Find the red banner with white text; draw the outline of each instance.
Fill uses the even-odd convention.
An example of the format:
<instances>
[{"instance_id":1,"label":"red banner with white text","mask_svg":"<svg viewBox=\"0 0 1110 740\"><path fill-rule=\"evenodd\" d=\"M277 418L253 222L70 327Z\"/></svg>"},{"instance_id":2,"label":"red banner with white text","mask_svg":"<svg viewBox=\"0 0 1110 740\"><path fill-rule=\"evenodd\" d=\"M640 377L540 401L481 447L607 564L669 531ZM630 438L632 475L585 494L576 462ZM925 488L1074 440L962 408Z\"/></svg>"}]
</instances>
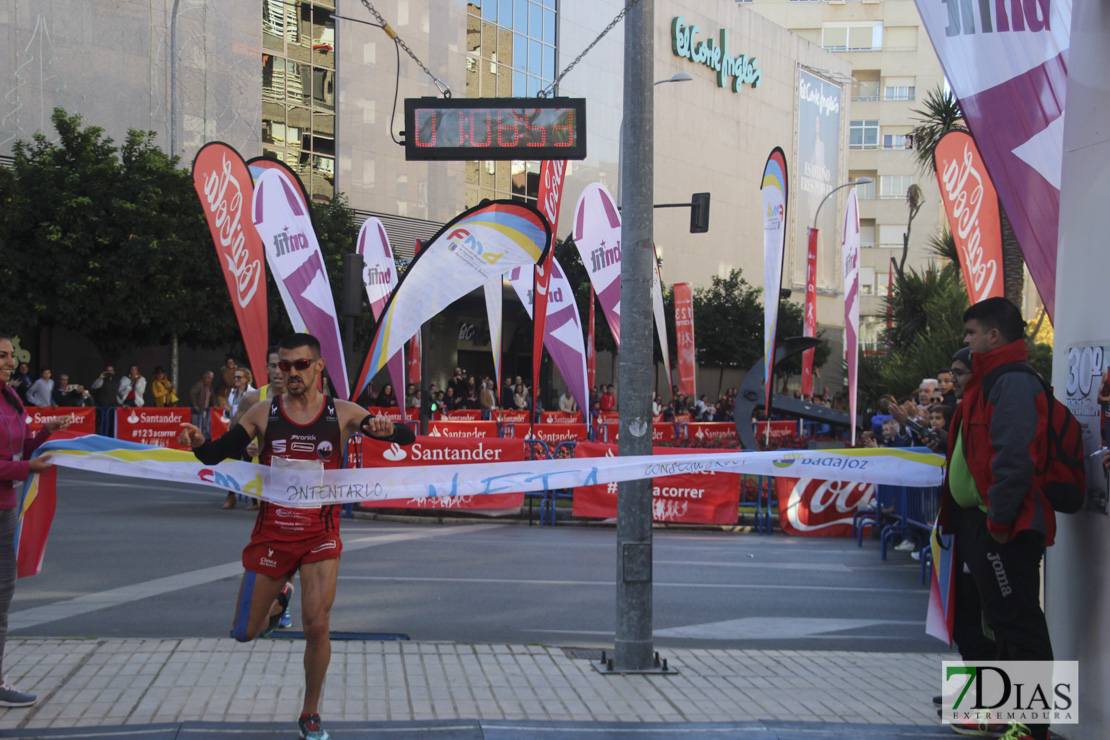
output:
<instances>
[{"instance_id":1,"label":"red banner with white text","mask_svg":"<svg viewBox=\"0 0 1110 740\"><path fill-rule=\"evenodd\" d=\"M524 443L518 440L496 439L464 439L418 436L412 445L402 446L363 437L362 452L362 465L367 468L436 465L455 465L486 462L518 462L524 459ZM426 499L396 499L361 503L360 507L369 508L378 507L428 509L494 509L519 508L523 503L523 493L492 493L475 496L459 495L452 491L435 490Z\"/></svg>"},{"instance_id":2,"label":"red banner with white text","mask_svg":"<svg viewBox=\"0 0 1110 740\"><path fill-rule=\"evenodd\" d=\"M726 444L740 444L735 424L731 422L698 422L688 424L687 431L687 438L703 443L720 442Z\"/></svg>"},{"instance_id":3,"label":"red banner with white text","mask_svg":"<svg viewBox=\"0 0 1110 740\"><path fill-rule=\"evenodd\" d=\"M809 227L806 269L806 280L803 315L803 337L816 337L816 289L818 230ZM801 383L801 388L800 392L803 398L812 397L813 391L813 367L815 348L803 351Z\"/></svg>"},{"instance_id":4,"label":"red banner with white text","mask_svg":"<svg viewBox=\"0 0 1110 740\"><path fill-rule=\"evenodd\" d=\"M505 428L506 436L516 439L523 439L529 436L530 428L532 432L532 438L541 440L552 446L565 441L584 441L588 439L588 427L583 423L564 423L536 424L531 426L526 423L515 423Z\"/></svg>"},{"instance_id":5,"label":"red banner with white text","mask_svg":"<svg viewBox=\"0 0 1110 740\"><path fill-rule=\"evenodd\" d=\"M690 397L696 397L696 352L694 334L694 322L691 283L675 283L673 287L678 365L678 378L679 392Z\"/></svg>"},{"instance_id":6,"label":"red banner with white text","mask_svg":"<svg viewBox=\"0 0 1110 740\"><path fill-rule=\"evenodd\" d=\"M741 478L739 474L707 472L670 476L653 479L653 521L664 522L735 524L737 520ZM602 485L577 487L574 492L573 505L573 516L612 518L617 516L617 483ZM575 457L580 458L616 456L617 446L594 443L581 443L576 446ZM692 450L675 448L653 448L653 455L661 456L688 453Z\"/></svg>"},{"instance_id":7,"label":"red banner with white text","mask_svg":"<svg viewBox=\"0 0 1110 740\"><path fill-rule=\"evenodd\" d=\"M770 440L778 440L798 434L798 422L778 420L779 421L761 422L756 422L756 426L755 430L757 438L767 438L769 433Z\"/></svg>"},{"instance_id":8,"label":"red banner with white text","mask_svg":"<svg viewBox=\"0 0 1110 740\"><path fill-rule=\"evenodd\" d=\"M935 148L936 172L942 199L959 256L959 263L971 305L990 297L1004 296L1001 226L997 193L973 139L967 132L951 131L943 136Z\"/></svg>"},{"instance_id":9,"label":"red banner with white text","mask_svg":"<svg viewBox=\"0 0 1110 740\"><path fill-rule=\"evenodd\" d=\"M178 440L181 430L181 423L192 423L192 411L188 408L172 408L120 407L116 409L115 439L182 450L187 448L181 445Z\"/></svg>"},{"instance_id":10,"label":"red banner with white text","mask_svg":"<svg viewBox=\"0 0 1110 740\"><path fill-rule=\"evenodd\" d=\"M652 432L652 444L675 441L677 437L676 427L674 423L659 421L653 423ZM609 422L603 422L597 425L597 441L615 444L619 441L619 424L616 420Z\"/></svg>"},{"instance_id":11,"label":"red banner with white text","mask_svg":"<svg viewBox=\"0 0 1110 740\"><path fill-rule=\"evenodd\" d=\"M369 406L367 409L368 413L374 416L383 416L390 421L396 423L402 423L400 409L396 406L385 407L377 406Z\"/></svg>"},{"instance_id":12,"label":"red banner with white text","mask_svg":"<svg viewBox=\"0 0 1110 740\"><path fill-rule=\"evenodd\" d=\"M458 438L498 438L498 424L493 421L434 421L429 421L429 437Z\"/></svg>"},{"instance_id":13,"label":"red banner with white text","mask_svg":"<svg viewBox=\"0 0 1110 740\"><path fill-rule=\"evenodd\" d=\"M779 477L775 481L779 505L780 525L784 533L795 535L835 537L851 537L853 518L858 508L870 505L876 488L871 484Z\"/></svg>"},{"instance_id":14,"label":"red banner with white text","mask_svg":"<svg viewBox=\"0 0 1110 740\"><path fill-rule=\"evenodd\" d=\"M250 365L255 378L266 378L268 323L264 247L252 220L253 180L246 164L234 149L222 142L211 142L200 149L193 162L192 175L195 189L200 199L215 246L219 263L228 287Z\"/></svg>"},{"instance_id":15,"label":"red banner with white text","mask_svg":"<svg viewBox=\"0 0 1110 740\"><path fill-rule=\"evenodd\" d=\"M92 407L67 407L45 408L28 405L25 409L31 434L36 434L50 421L56 418L69 417L70 421L68 431L89 434L97 434L96 423L96 409Z\"/></svg>"},{"instance_id":16,"label":"red banner with white text","mask_svg":"<svg viewBox=\"0 0 1110 740\"><path fill-rule=\"evenodd\" d=\"M540 423L548 424L563 423L584 423L583 415L581 411L570 412L554 411L545 411L540 414Z\"/></svg>"}]
</instances>

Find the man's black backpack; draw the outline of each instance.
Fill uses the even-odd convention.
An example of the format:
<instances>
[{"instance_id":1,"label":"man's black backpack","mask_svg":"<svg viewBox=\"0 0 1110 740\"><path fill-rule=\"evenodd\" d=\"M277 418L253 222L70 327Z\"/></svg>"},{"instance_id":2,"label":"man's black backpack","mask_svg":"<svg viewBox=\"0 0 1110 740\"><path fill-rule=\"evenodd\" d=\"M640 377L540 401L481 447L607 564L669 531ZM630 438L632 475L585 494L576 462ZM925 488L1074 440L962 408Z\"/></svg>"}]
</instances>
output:
<instances>
[{"instance_id":1,"label":"man's black backpack","mask_svg":"<svg viewBox=\"0 0 1110 740\"><path fill-rule=\"evenodd\" d=\"M1086 489L1085 459L1081 425L1069 409L1054 396L1051 386L1026 362L1016 362L1004 365L992 371L982 380L982 390L984 401L988 398L991 390L998 377L1009 372L1021 372L1035 376L1041 384L1048 400L1050 415L1047 434L1048 449L1045 467L1034 472L1036 476L1044 481L1044 494L1054 511L1068 514L1075 513L1083 508Z\"/></svg>"}]
</instances>

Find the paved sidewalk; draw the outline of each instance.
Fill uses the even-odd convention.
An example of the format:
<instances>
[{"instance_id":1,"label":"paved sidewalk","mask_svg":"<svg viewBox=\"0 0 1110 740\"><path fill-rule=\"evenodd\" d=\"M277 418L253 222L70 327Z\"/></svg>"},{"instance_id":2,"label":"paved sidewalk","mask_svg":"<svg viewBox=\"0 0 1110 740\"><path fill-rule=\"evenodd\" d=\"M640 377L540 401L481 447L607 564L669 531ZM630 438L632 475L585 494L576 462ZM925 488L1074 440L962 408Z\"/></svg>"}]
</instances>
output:
<instances>
[{"instance_id":1,"label":"paved sidewalk","mask_svg":"<svg viewBox=\"0 0 1110 740\"><path fill-rule=\"evenodd\" d=\"M321 713L335 740L396 737L463 738L595 737L600 738L712 738L951 737L932 707L944 654L926 654L680 649L662 650L677 676L604 676L595 671L582 652L542 646L402 642L335 641ZM193 737L294 738L301 699L303 641L283 639L239 644L230 639L110 639L82 640L9 638L5 669L6 679L41 698L31 709L0 709L0 738L126 737L132 740ZM60 728L102 728L95 733Z\"/></svg>"}]
</instances>

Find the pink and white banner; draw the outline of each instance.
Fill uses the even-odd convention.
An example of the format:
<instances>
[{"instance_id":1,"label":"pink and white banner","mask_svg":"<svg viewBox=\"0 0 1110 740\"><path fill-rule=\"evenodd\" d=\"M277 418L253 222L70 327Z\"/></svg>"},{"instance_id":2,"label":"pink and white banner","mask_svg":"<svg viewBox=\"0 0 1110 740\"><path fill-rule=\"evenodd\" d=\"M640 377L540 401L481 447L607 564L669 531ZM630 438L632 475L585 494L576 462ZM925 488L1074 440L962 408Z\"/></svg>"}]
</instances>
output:
<instances>
[{"instance_id":1,"label":"pink and white banner","mask_svg":"<svg viewBox=\"0 0 1110 740\"><path fill-rule=\"evenodd\" d=\"M587 333L586 353L587 371L587 384L591 392L595 386L596 374L596 363L595 340L596 333L595 302L595 294L592 285L589 294L589 299L590 303ZM590 409L589 405L583 407L580 403L580 407L589 413Z\"/></svg>"},{"instance_id":2,"label":"pink and white banner","mask_svg":"<svg viewBox=\"0 0 1110 740\"><path fill-rule=\"evenodd\" d=\"M859 280L860 234L857 193L855 186L849 190L846 206L842 243L842 251L844 263L845 321L845 348L847 363L847 371L849 402L849 417L852 421L851 425L851 440L854 447L856 439L856 423L858 374L860 306Z\"/></svg>"},{"instance_id":3,"label":"pink and white banner","mask_svg":"<svg viewBox=\"0 0 1110 740\"><path fill-rule=\"evenodd\" d=\"M678 384L680 393L692 397L696 396L696 354L691 283L677 283L673 285L674 294L676 337L678 360Z\"/></svg>"},{"instance_id":4,"label":"pink and white banner","mask_svg":"<svg viewBox=\"0 0 1110 740\"><path fill-rule=\"evenodd\" d=\"M380 220L375 217L369 217L363 224L357 239L357 253L363 257L363 282L375 321L379 320L386 304L398 281L396 264L384 226ZM391 382L402 394L406 388L405 373L405 359L403 350L396 352L387 365ZM405 408L402 402L400 413L403 422L405 418Z\"/></svg>"},{"instance_id":5,"label":"pink and white banner","mask_svg":"<svg viewBox=\"0 0 1110 740\"><path fill-rule=\"evenodd\" d=\"M265 246L267 261L276 281L285 286L290 303L286 305L291 314L295 311L303 320L305 329L319 340L329 374L340 397L347 398L349 393L346 366L335 306L330 284L310 217L293 184L282 170L270 169L261 174L255 186L253 205L253 222Z\"/></svg>"},{"instance_id":6,"label":"pink and white banner","mask_svg":"<svg viewBox=\"0 0 1110 740\"><path fill-rule=\"evenodd\" d=\"M600 183L590 183L579 198L575 211L574 241L600 303L618 349L620 344L621 228L621 219L616 203L608 191Z\"/></svg>"},{"instance_id":7,"label":"pink and white banner","mask_svg":"<svg viewBox=\"0 0 1110 740\"><path fill-rule=\"evenodd\" d=\"M989 2L916 0L917 8L967 122L980 147L987 168L1023 252L1024 258L1051 320L1054 316L1055 276L1064 121L1072 0L1018 0Z\"/></svg>"},{"instance_id":8,"label":"pink and white banner","mask_svg":"<svg viewBox=\"0 0 1110 740\"><path fill-rule=\"evenodd\" d=\"M546 297L545 345L560 375L580 408L589 408L589 390L587 384L586 349L583 338L583 328L574 297L573 289L556 259L552 258L550 262L548 291ZM521 301L529 317L533 316L532 298L534 294L531 270L517 268L508 274L508 279Z\"/></svg>"},{"instance_id":9,"label":"pink and white banner","mask_svg":"<svg viewBox=\"0 0 1110 740\"><path fill-rule=\"evenodd\" d=\"M503 276L497 276L484 284L483 289L487 313L487 319L490 335L491 352L494 365L494 380L497 388L501 387L502 368L501 359L503 324Z\"/></svg>"},{"instance_id":10,"label":"pink and white banner","mask_svg":"<svg viewBox=\"0 0 1110 740\"><path fill-rule=\"evenodd\" d=\"M971 305L990 297L1004 296L1001 227L997 194L973 139L968 133L960 131L951 131L943 136L935 148L936 172L945 209L958 252L960 266Z\"/></svg>"},{"instance_id":11,"label":"pink and white banner","mask_svg":"<svg viewBox=\"0 0 1110 740\"><path fill-rule=\"evenodd\" d=\"M806 280L803 322L803 337L816 337L816 283L818 231L809 226L807 234L808 238L806 269ZM815 349L811 348L803 351L801 383L800 392L803 398L811 398L813 393L813 365L815 353Z\"/></svg>"}]
</instances>

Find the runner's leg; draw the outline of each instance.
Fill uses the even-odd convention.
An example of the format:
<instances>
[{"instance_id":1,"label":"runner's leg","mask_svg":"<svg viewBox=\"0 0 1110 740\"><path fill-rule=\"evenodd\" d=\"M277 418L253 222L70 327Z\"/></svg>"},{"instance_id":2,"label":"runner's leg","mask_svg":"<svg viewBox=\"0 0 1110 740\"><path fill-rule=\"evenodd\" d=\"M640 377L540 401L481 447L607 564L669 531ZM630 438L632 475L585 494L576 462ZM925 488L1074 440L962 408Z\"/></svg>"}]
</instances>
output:
<instances>
[{"instance_id":1,"label":"runner's leg","mask_svg":"<svg viewBox=\"0 0 1110 740\"><path fill-rule=\"evenodd\" d=\"M306 679L305 695L302 714L318 714L320 697L331 654L329 631L330 614L335 598L339 558L301 564L300 570L303 631L306 639L304 662Z\"/></svg>"},{"instance_id":2,"label":"runner's leg","mask_svg":"<svg viewBox=\"0 0 1110 740\"><path fill-rule=\"evenodd\" d=\"M268 624L271 616L280 613L281 608L276 599L279 592L290 577L277 578L247 570L244 574L240 589L232 635L237 641L246 642L253 640Z\"/></svg>"}]
</instances>

